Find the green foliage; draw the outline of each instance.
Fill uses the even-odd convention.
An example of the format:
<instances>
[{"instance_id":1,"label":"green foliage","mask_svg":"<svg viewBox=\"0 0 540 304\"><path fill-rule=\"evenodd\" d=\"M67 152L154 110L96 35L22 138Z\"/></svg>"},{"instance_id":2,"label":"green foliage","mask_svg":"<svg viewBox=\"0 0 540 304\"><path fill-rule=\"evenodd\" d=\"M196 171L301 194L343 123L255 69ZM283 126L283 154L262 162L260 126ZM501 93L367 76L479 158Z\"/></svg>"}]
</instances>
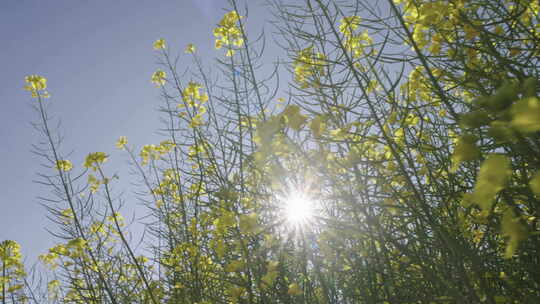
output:
<instances>
[{"instance_id":1,"label":"green foliage","mask_svg":"<svg viewBox=\"0 0 540 304\"><path fill-rule=\"evenodd\" d=\"M464 161L469 161L478 159L482 155L479 149L475 143L477 139L474 135L467 134L460 137L457 141L452 158L452 171L456 171L460 163Z\"/></svg>"},{"instance_id":2,"label":"green foliage","mask_svg":"<svg viewBox=\"0 0 540 304\"><path fill-rule=\"evenodd\" d=\"M489 213L492 207L492 204L496 194L503 189L511 172L510 169L510 165L508 159L503 155L491 154L482 163L473 194L474 199L485 213Z\"/></svg>"}]
</instances>

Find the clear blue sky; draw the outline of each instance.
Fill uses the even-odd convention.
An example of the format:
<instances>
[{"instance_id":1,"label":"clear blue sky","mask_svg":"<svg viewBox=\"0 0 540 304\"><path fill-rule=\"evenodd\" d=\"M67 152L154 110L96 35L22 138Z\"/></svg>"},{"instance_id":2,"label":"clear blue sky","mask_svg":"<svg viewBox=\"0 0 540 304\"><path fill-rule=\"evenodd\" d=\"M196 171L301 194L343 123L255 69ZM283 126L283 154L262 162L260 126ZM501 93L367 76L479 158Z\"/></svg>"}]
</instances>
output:
<instances>
[{"instance_id":1,"label":"clear blue sky","mask_svg":"<svg viewBox=\"0 0 540 304\"><path fill-rule=\"evenodd\" d=\"M37 73L48 78L53 113L62 119L65 151L76 150L72 160L79 166L87 152L102 151L111 154L109 170L123 172L126 158L115 151L114 144L119 135L127 135L131 145L139 146L149 143L157 143L156 130L160 127L157 109L160 103L159 92L150 82L150 76L156 68L156 54L152 49L153 40L164 37L170 46L181 52L187 43L197 44L199 54L210 63L213 56L220 55L213 48L212 29L222 16L226 0L178 0L174 1L94 0L1 0L0 5L0 192L0 240L14 239L23 245L23 253L29 257L29 263L53 244L53 238L43 229L51 226L46 217L46 213L36 196L49 194L49 189L32 182L41 168L39 159L31 153L31 144L43 139L29 124L38 118L30 106L32 102L28 93L22 90L25 75ZM261 0L249 1L251 16L262 13Z\"/></svg>"}]
</instances>

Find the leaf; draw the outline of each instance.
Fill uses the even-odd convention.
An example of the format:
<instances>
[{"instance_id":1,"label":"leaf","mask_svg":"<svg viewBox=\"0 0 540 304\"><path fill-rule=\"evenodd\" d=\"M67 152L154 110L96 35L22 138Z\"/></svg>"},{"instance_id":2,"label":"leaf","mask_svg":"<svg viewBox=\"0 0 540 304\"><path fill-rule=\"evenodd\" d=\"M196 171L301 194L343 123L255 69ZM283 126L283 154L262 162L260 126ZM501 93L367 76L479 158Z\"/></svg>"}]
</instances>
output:
<instances>
[{"instance_id":1,"label":"leaf","mask_svg":"<svg viewBox=\"0 0 540 304\"><path fill-rule=\"evenodd\" d=\"M504 143L513 142L517 141L516 133L514 129L510 125L509 123L502 121L497 120L491 123L487 133L490 136L498 143L502 144Z\"/></svg>"},{"instance_id":2,"label":"leaf","mask_svg":"<svg viewBox=\"0 0 540 304\"><path fill-rule=\"evenodd\" d=\"M227 247L223 241L224 240L218 240L216 245L215 247L215 251L218 257L219 258L221 259L225 255Z\"/></svg>"},{"instance_id":3,"label":"leaf","mask_svg":"<svg viewBox=\"0 0 540 304\"><path fill-rule=\"evenodd\" d=\"M488 99L489 101L487 105L492 111L501 111L508 107L514 100L518 99L518 87L516 83L512 82L508 82L496 90L495 94Z\"/></svg>"},{"instance_id":4,"label":"leaf","mask_svg":"<svg viewBox=\"0 0 540 304\"><path fill-rule=\"evenodd\" d=\"M452 166L450 170L451 172L455 172L459 166L461 162L465 161L469 161L477 159L481 156L480 150L478 148L475 144L476 138L472 135L462 135L458 140L455 147L452 157Z\"/></svg>"},{"instance_id":5,"label":"leaf","mask_svg":"<svg viewBox=\"0 0 540 304\"><path fill-rule=\"evenodd\" d=\"M261 279L261 281L267 286L271 286L274 282L275 280L278 276L278 272L276 271L268 271Z\"/></svg>"},{"instance_id":6,"label":"leaf","mask_svg":"<svg viewBox=\"0 0 540 304\"><path fill-rule=\"evenodd\" d=\"M540 170L536 172L536 173L533 177L529 183L529 185L531 189L536 195L540 196Z\"/></svg>"},{"instance_id":7,"label":"leaf","mask_svg":"<svg viewBox=\"0 0 540 304\"><path fill-rule=\"evenodd\" d=\"M490 119L487 112L486 112L482 110L479 110L471 112L461 115L460 120L459 118L460 126L463 128L478 128L489 123Z\"/></svg>"},{"instance_id":8,"label":"leaf","mask_svg":"<svg viewBox=\"0 0 540 304\"><path fill-rule=\"evenodd\" d=\"M242 270L245 266L245 263L241 260L235 260L231 262L225 267L225 270L228 272L234 272Z\"/></svg>"},{"instance_id":9,"label":"leaf","mask_svg":"<svg viewBox=\"0 0 540 304\"><path fill-rule=\"evenodd\" d=\"M503 189L506 182L511 173L510 168L510 162L504 155L498 154L491 154L482 163L475 187L474 194L474 199L484 212L489 212L491 208L493 200L498 192Z\"/></svg>"},{"instance_id":10,"label":"leaf","mask_svg":"<svg viewBox=\"0 0 540 304\"><path fill-rule=\"evenodd\" d=\"M540 100L534 97L521 99L517 102L511 107L511 111L512 119L511 124L519 131L525 133L529 133L533 132L540 131Z\"/></svg>"},{"instance_id":11,"label":"leaf","mask_svg":"<svg viewBox=\"0 0 540 304\"><path fill-rule=\"evenodd\" d=\"M288 294L296 296L297 295L301 295L303 293L301 288L300 287L297 283L293 283L289 285L288 290Z\"/></svg>"},{"instance_id":12,"label":"leaf","mask_svg":"<svg viewBox=\"0 0 540 304\"><path fill-rule=\"evenodd\" d=\"M522 91L525 97L534 97L536 94L538 86L538 80L533 77L528 77L523 83L522 87Z\"/></svg>"},{"instance_id":13,"label":"leaf","mask_svg":"<svg viewBox=\"0 0 540 304\"><path fill-rule=\"evenodd\" d=\"M230 287L228 290L228 294L233 298L239 298L245 293L245 289L242 287Z\"/></svg>"},{"instance_id":14,"label":"leaf","mask_svg":"<svg viewBox=\"0 0 540 304\"><path fill-rule=\"evenodd\" d=\"M508 259L512 257L515 253L518 247L520 242L527 238L527 231L523 224L519 223L519 219L509 207L504 213L501 224L501 231L503 235L508 238L506 246L505 253L504 257Z\"/></svg>"},{"instance_id":15,"label":"leaf","mask_svg":"<svg viewBox=\"0 0 540 304\"><path fill-rule=\"evenodd\" d=\"M259 124L256 131L254 140L256 144L262 145L270 142L274 135L280 130L281 124L281 120L279 116L273 116L268 120Z\"/></svg>"},{"instance_id":16,"label":"leaf","mask_svg":"<svg viewBox=\"0 0 540 304\"><path fill-rule=\"evenodd\" d=\"M320 138L324 132L326 128L326 125L322 116L318 115L311 121L310 126L309 126L312 133L315 138Z\"/></svg>"},{"instance_id":17,"label":"leaf","mask_svg":"<svg viewBox=\"0 0 540 304\"><path fill-rule=\"evenodd\" d=\"M286 108L282 113L282 114L286 119L287 125L293 129L299 131L302 127L305 122L306 122L307 118L305 115L300 114L300 109L301 108L296 105L290 105L286 107Z\"/></svg>"},{"instance_id":18,"label":"leaf","mask_svg":"<svg viewBox=\"0 0 540 304\"><path fill-rule=\"evenodd\" d=\"M257 213L249 213L251 214L246 214L240 215L239 220L239 226L242 233L247 234L253 233L257 232L258 225L257 224L258 217Z\"/></svg>"}]
</instances>

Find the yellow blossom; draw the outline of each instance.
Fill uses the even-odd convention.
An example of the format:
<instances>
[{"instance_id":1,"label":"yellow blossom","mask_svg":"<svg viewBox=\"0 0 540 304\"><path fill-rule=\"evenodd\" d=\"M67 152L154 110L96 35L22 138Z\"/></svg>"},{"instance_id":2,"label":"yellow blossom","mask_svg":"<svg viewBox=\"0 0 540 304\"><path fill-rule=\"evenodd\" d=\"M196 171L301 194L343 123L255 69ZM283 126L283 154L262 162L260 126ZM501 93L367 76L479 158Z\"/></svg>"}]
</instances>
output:
<instances>
[{"instance_id":1,"label":"yellow blossom","mask_svg":"<svg viewBox=\"0 0 540 304\"><path fill-rule=\"evenodd\" d=\"M196 50L196 49L195 45L190 43L186 46L185 51L186 53L193 54Z\"/></svg>"},{"instance_id":2,"label":"yellow blossom","mask_svg":"<svg viewBox=\"0 0 540 304\"><path fill-rule=\"evenodd\" d=\"M361 19L359 16L351 16L349 17L345 17L340 20L339 31L345 35L346 36L351 36L353 32L357 29L360 23Z\"/></svg>"},{"instance_id":3,"label":"yellow blossom","mask_svg":"<svg viewBox=\"0 0 540 304\"><path fill-rule=\"evenodd\" d=\"M219 23L217 28L215 28L213 33L216 38L215 44L215 48L219 49L224 46L235 47L241 47L244 42L241 28L236 23L244 16L240 16L236 11L231 11L226 14ZM225 55L231 56L235 53L230 47Z\"/></svg>"},{"instance_id":4,"label":"yellow blossom","mask_svg":"<svg viewBox=\"0 0 540 304\"><path fill-rule=\"evenodd\" d=\"M161 148L156 146L152 144L152 145L144 145L140 152L140 155L142 159L142 165L146 165L149 161L150 157L151 158L156 160L160 158L160 154Z\"/></svg>"},{"instance_id":5,"label":"yellow blossom","mask_svg":"<svg viewBox=\"0 0 540 304\"><path fill-rule=\"evenodd\" d=\"M81 250L85 248L88 242L81 238L76 238L71 240L67 243L67 247L79 250Z\"/></svg>"},{"instance_id":6,"label":"yellow blossom","mask_svg":"<svg viewBox=\"0 0 540 304\"><path fill-rule=\"evenodd\" d=\"M166 82L166 74L165 72L161 70L156 70L158 71L154 72L151 78L152 83L159 87L159 86L163 86Z\"/></svg>"},{"instance_id":7,"label":"yellow blossom","mask_svg":"<svg viewBox=\"0 0 540 304\"><path fill-rule=\"evenodd\" d=\"M108 156L103 152L95 152L87 155L87 156L84 163L84 167L93 169L95 171L97 170L98 166L106 161Z\"/></svg>"},{"instance_id":8,"label":"yellow blossom","mask_svg":"<svg viewBox=\"0 0 540 304\"><path fill-rule=\"evenodd\" d=\"M200 114L196 114L191 120L190 124L189 124L191 128L195 128L202 125L203 123L202 115Z\"/></svg>"},{"instance_id":9,"label":"yellow blossom","mask_svg":"<svg viewBox=\"0 0 540 304\"><path fill-rule=\"evenodd\" d=\"M71 161L67 160L58 160L56 163L56 169L60 170L58 171L62 171L66 172L71 170L73 166L72 165Z\"/></svg>"},{"instance_id":10,"label":"yellow blossom","mask_svg":"<svg viewBox=\"0 0 540 304\"><path fill-rule=\"evenodd\" d=\"M45 91L47 87L47 79L41 76L37 75L30 75L25 77L25 80L26 84L24 87L24 89L32 93L32 97L37 98L38 96L45 97L45 98L49 97L49 94ZM40 91L42 91L41 94L40 93L39 95Z\"/></svg>"},{"instance_id":11,"label":"yellow blossom","mask_svg":"<svg viewBox=\"0 0 540 304\"><path fill-rule=\"evenodd\" d=\"M165 140L164 142L163 140L157 148L157 151L161 153L161 154L165 154L171 151L176 145L173 141L169 140Z\"/></svg>"},{"instance_id":12,"label":"yellow blossom","mask_svg":"<svg viewBox=\"0 0 540 304\"><path fill-rule=\"evenodd\" d=\"M295 76L295 81L300 84L304 88L311 86L311 79L318 74L324 75L324 66L326 62L326 56L319 52L315 53L312 45L310 47L300 50L293 64Z\"/></svg>"},{"instance_id":13,"label":"yellow blossom","mask_svg":"<svg viewBox=\"0 0 540 304\"><path fill-rule=\"evenodd\" d=\"M88 178L88 183L91 194L92 193L98 192L97 191L99 187L102 182L93 175L89 173Z\"/></svg>"},{"instance_id":14,"label":"yellow blossom","mask_svg":"<svg viewBox=\"0 0 540 304\"><path fill-rule=\"evenodd\" d=\"M121 149L125 149L125 145L128 143L127 138L126 136L119 136L121 137L117 140L116 145L117 148L123 150Z\"/></svg>"},{"instance_id":15,"label":"yellow blossom","mask_svg":"<svg viewBox=\"0 0 540 304\"><path fill-rule=\"evenodd\" d=\"M13 284L19 279L25 276L24 267L21 261L22 257L20 250L20 246L17 242L10 240L5 240L0 243L0 265L2 265L3 273L0 277L0 285L7 283L12 286L10 291L8 288L8 293L19 289L19 284Z\"/></svg>"},{"instance_id":16,"label":"yellow blossom","mask_svg":"<svg viewBox=\"0 0 540 304\"><path fill-rule=\"evenodd\" d=\"M38 75L32 75L24 77L26 82L28 87L24 87L28 90L45 90L47 86L47 82L46 78L43 77Z\"/></svg>"},{"instance_id":17,"label":"yellow blossom","mask_svg":"<svg viewBox=\"0 0 540 304\"><path fill-rule=\"evenodd\" d=\"M161 39L156 40L153 45L154 50L158 50L165 49L166 45L165 40L163 38L159 38Z\"/></svg>"}]
</instances>

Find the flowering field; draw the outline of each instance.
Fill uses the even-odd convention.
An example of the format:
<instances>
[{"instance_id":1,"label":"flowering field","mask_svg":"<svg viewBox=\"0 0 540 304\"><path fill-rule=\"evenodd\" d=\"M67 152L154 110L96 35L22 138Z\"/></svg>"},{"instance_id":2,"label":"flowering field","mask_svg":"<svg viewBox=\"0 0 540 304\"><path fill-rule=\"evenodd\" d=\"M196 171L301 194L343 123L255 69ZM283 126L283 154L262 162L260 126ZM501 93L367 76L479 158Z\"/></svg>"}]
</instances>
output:
<instances>
[{"instance_id":1,"label":"flowering field","mask_svg":"<svg viewBox=\"0 0 540 304\"><path fill-rule=\"evenodd\" d=\"M187 40L183 46L169 45L167 37L158 37L147 49L159 58L155 71L148 78L159 94L159 114L164 126L151 142L140 147L130 143L130 129L116 141L115 148L127 157L132 174L119 177L109 167L117 160L105 152L90 150L82 164L69 158L73 147L64 146L53 110L55 92L48 89L47 70L25 77L24 88L35 111L35 151L44 166L37 181L47 186L52 194L43 199L44 209L55 226L56 245L39 256L39 267L30 267L23 260L18 242L0 239L0 304L13 303L322 303L540 303L540 21L538 0L401 0L363 1L331 0L267 0L268 27L261 33L249 29L249 7L262 3L223 1L226 11L207 35L215 41L215 58L201 57L199 47ZM123 215L124 197L115 187L125 179L136 187L133 194L144 207L144 237L135 241L129 222ZM264 52L269 44L281 48L283 57ZM62 90L62 84L54 84L55 91Z\"/></svg>"}]
</instances>

